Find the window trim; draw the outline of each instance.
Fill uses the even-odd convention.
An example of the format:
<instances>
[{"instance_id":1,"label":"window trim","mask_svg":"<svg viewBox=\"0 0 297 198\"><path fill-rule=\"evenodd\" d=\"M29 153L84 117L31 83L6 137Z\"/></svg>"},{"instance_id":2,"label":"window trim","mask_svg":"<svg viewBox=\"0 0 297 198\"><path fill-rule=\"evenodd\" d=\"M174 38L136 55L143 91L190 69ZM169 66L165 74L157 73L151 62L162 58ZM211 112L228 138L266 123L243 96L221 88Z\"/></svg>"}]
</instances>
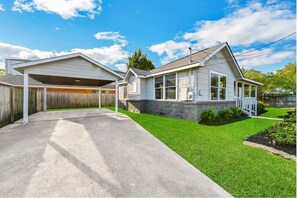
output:
<instances>
[{"instance_id":1,"label":"window trim","mask_svg":"<svg viewBox=\"0 0 297 198\"><path fill-rule=\"evenodd\" d=\"M128 88L126 84L124 87L123 85L123 99L127 99L128 97ZM126 98L125 95L125 88L126 90Z\"/></svg>"},{"instance_id":2,"label":"window trim","mask_svg":"<svg viewBox=\"0 0 297 198\"><path fill-rule=\"evenodd\" d=\"M153 80L154 97L154 100L162 100L173 101L177 101L178 91L178 80L177 76L178 78L178 73L176 72L174 73L171 73L159 76L154 77ZM166 99L166 88L165 83L166 85L166 80L165 76L173 75L175 74L175 99ZM160 99L156 99L156 91L155 93L156 89L155 84L156 78L160 78L161 76L163 80L163 85L162 89L163 93L163 97ZM172 87L174 86L169 86Z\"/></svg>"},{"instance_id":3,"label":"window trim","mask_svg":"<svg viewBox=\"0 0 297 198\"><path fill-rule=\"evenodd\" d=\"M132 93L136 93L137 91L137 85L136 78L131 84L132 89L131 90Z\"/></svg>"},{"instance_id":4,"label":"window trim","mask_svg":"<svg viewBox=\"0 0 297 198\"><path fill-rule=\"evenodd\" d=\"M209 101L227 101L227 75L225 74L210 70L209 79ZM212 89L211 82L211 75L213 74L218 75L218 85L217 90L218 88L217 92L218 96L218 100L212 100L211 97L211 87ZM220 95L220 89L221 91L220 82L220 78L222 77L226 77L226 81L225 94L225 99L223 100L221 100Z\"/></svg>"}]
</instances>

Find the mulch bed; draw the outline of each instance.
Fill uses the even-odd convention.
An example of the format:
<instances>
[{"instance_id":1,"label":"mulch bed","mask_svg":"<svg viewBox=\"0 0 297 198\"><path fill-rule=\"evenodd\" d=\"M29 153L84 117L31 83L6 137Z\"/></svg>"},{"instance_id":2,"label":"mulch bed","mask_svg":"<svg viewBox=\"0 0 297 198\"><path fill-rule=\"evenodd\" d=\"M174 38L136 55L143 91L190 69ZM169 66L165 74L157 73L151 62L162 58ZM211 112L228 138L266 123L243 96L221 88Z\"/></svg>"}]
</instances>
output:
<instances>
[{"instance_id":1,"label":"mulch bed","mask_svg":"<svg viewBox=\"0 0 297 198\"><path fill-rule=\"evenodd\" d=\"M266 150L270 152L275 154L280 155L286 158L291 159L296 161L296 146L284 145L275 144L275 143L270 140L267 133L265 132L263 132L250 137L246 139L245 139L244 143L250 146L261 148Z\"/></svg>"}]
</instances>

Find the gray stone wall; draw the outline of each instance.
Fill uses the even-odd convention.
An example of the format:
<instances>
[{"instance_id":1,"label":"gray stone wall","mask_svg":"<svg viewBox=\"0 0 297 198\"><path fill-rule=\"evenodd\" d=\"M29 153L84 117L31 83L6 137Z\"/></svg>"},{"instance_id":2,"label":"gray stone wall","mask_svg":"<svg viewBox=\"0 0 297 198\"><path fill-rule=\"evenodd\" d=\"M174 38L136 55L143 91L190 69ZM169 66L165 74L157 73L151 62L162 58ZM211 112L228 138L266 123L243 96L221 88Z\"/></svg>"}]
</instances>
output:
<instances>
[{"instance_id":1,"label":"gray stone wall","mask_svg":"<svg viewBox=\"0 0 297 198\"><path fill-rule=\"evenodd\" d=\"M189 120L193 120L198 122L200 121L202 112L206 110L211 108L215 109L219 111L226 108L233 107L236 105L235 101L214 101L208 102L186 101L173 101L151 100L121 100L119 103L120 107L132 112L141 113L148 113L157 115L161 115L175 118Z\"/></svg>"}]
</instances>

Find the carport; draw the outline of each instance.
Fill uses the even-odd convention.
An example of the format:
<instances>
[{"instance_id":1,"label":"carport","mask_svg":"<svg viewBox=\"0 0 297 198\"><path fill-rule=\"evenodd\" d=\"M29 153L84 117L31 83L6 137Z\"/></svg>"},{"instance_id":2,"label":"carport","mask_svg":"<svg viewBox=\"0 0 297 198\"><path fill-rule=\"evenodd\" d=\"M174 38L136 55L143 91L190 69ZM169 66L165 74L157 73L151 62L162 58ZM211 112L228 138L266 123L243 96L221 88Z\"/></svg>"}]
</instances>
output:
<instances>
[{"instance_id":1,"label":"carport","mask_svg":"<svg viewBox=\"0 0 297 198\"><path fill-rule=\"evenodd\" d=\"M33 61L29 61L21 63L15 64L13 66L14 69L20 72L24 75L24 79L23 86L24 84L23 97L23 122L24 124L28 123L28 108L29 104L28 97L29 90L28 81L29 77L34 79L44 84L44 89L43 93L44 101L44 111L46 111L46 89L47 85L57 85L80 86L91 86L98 87L99 91L98 101L99 103L99 108L101 108L101 91L100 87L107 84L114 82L115 84L115 115L118 111L118 81L123 77L112 70L89 57L81 53L75 53L71 54Z\"/></svg>"}]
</instances>

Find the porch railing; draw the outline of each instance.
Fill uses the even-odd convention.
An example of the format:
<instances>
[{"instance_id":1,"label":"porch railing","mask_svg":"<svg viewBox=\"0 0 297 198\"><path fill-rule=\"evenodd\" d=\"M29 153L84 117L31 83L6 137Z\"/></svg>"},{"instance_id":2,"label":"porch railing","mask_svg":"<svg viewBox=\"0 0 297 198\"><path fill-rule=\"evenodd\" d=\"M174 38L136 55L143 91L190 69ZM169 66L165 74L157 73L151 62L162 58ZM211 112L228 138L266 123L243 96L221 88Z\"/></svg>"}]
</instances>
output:
<instances>
[{"instance_id":1,"label":"porch railing","mask_svg":"<svg viewBox=\"0 0 297 198\"><path fill-rule=\"evenodd\" d=\"M244 112L250 116L256 116L257 114L257 99L254 97L243 97L245 98L239 97L235 97L236 102L236 106Z\"/></svg>"}]
</instances>

